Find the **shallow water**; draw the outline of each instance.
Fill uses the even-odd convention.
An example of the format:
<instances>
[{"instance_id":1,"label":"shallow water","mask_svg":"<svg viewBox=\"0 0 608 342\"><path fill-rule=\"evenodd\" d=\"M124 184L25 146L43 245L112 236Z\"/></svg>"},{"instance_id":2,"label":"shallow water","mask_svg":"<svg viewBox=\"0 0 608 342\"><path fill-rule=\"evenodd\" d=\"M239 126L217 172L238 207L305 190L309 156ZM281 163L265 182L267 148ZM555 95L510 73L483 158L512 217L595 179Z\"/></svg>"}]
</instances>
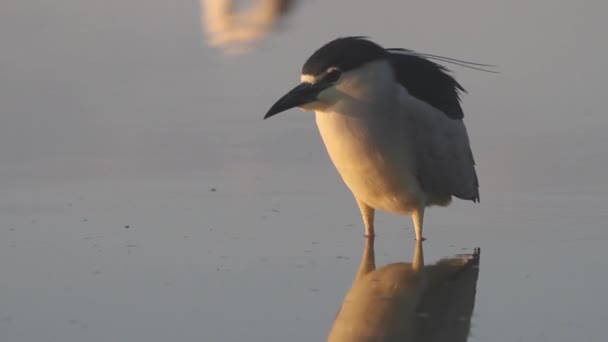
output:
<instances>
[{"instance_id":1,"label":"shallow water","mask_svg":"<svg viewBox=\"0 0 608 342\"><path fill-rule=\"evenodd\" d=\"M0 341L324 341L358 270L364 243L358 209L325 155L312 116L295 110L268 121L260 120L269 105L297 82L300 65L317 46L338 35L367 34L383 44L500 65L501 75L452 68L470 94L464 96L465 118L478 164L482 202L476 205L459 201L446 209L429 209L425 223L424 255L426 264L480 247L482 251L469 341L603 341L608 307L606 265L608 185L603 176L608 165L602 92L608 76L600 70L608 55L601 43L606 5L601 2L551 3L552 12L544 10L550 2L462 2L437 9L431 4L388 4L380 9L365 1L350 2L352 18L343 18L345 1L301 3L278 34L263 41L249 55L228 57L203 45L196 2L112 1L101 4L64 0L49 4L13 1L0 4L0 106ZM377 219L376 264L410 262L415 247L410 219L381 213Z\"/></svg>"}]
</instances>

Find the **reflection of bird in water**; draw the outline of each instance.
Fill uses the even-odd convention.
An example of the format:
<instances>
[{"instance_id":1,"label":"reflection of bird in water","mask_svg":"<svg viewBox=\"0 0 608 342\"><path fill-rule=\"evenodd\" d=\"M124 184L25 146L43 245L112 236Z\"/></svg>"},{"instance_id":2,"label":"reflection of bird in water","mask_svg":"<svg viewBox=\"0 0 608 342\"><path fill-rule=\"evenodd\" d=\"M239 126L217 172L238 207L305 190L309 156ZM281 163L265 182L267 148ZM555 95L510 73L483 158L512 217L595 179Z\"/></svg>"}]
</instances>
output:
<instances>
[{"instance_id":1,"label":"reflection of bird in water","mask_svg":"<svg viewBox=\"0 0 608 342\"><path fill-rule=\"evenodd\" d=\"M294 107L315 111L317 125L331 160L356 199L362 215L367 237L374 234L373 222L375 209L380 209L393 213L412 215L417 240L421 240L425 207L433 205L447 206L453 197L475 201L479 200L478 182L466 127L462 120L464 115L460 103L460 93L464 90L445 68L431 61L433 59L474 68L477 64L401 49L386 49L362 37L347 37L333 40L320 48L302 66L301 83L281 98L269 109L264 119Z\"/></svg>"},{"instance_id":2,"label":"reflection of bird in water","mask_svg":"<svg viewBox=\"0 0 608 342\"><path fill-rule=\"evenodd\" d=\"M471 318L474 307L479 269L480 249L476 248L473 254L466 254L451 258L441 260L436 264L424 268L428 281L427 285L418 307L416 321L416 341L434 342L433 341L452 342L467 341L471 324Z\"/></svg>"},{"instance_id":3,"label":"reflection of bird in water","mask_svg":"<svg viewBox=\"0 0 608 342\"><path fill-rule=\"evenodd\" d=\"M411 341L430 342L437 341L463 342L467 340L474 304L479 261L479 249L473 255L464 255L442 260L431 266L424 266L423 258L422 243L417 242L412 263L395 263L376 269L374 253L374 237L367 238L360 268L329 333L328 341L333 342L351 341Z\"/></svg>"},{"instance_id":4,"label":"reflection of bird in water","mask_svg":"<svg viewBox=\"0 0 608 342\"><path fill-rule=\"evenodd\" d=\"M398 338L413 338L413 327L416 309L426 283L426 278L421 270L424 266L421 243L417 243L412 264L393 263L376 270L374 251L374 238L370 237L366 239L364 252L358 273L352 286L346 297L329 334L328 341L332 342L359 341L392 341Z\"/></svg>"},{"instance_id":5,"label":"reflection of bird in water","mask_svg":"<svg viewBox=\"0 0 608 342\"><path fill-rule=\"evenodd\" d=\"M201 20L210 45L224 48L227 53L236 53L244 51L254 42L266 35L278 24L280 19L291 9L295 0L258 0L247 8L237 9L236 0L200 0Z\"/></svg>"}]
</instances>

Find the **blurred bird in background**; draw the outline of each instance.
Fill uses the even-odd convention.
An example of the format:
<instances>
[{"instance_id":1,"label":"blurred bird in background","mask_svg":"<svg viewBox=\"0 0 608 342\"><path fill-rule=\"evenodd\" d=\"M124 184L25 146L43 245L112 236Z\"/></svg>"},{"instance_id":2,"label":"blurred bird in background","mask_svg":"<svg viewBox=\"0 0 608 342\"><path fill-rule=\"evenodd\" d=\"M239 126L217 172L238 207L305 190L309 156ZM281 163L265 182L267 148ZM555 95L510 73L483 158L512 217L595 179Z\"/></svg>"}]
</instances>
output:
<instances>
[{"instance_id":1,"label":"blurred bird in background","mask_svg":"<svg viewBox=\"0 0 608 342\"><path fill-rule=\"evenodd\" d=\"M200 0L200 12L202 29L207 38L209 45L222 49L228 54L239 54L244 53L251 49L253 44L268 34L279 25L280 21L293 8L295 0L259 0L245 5L233 0Z\"/></svg>"}]
</instances>

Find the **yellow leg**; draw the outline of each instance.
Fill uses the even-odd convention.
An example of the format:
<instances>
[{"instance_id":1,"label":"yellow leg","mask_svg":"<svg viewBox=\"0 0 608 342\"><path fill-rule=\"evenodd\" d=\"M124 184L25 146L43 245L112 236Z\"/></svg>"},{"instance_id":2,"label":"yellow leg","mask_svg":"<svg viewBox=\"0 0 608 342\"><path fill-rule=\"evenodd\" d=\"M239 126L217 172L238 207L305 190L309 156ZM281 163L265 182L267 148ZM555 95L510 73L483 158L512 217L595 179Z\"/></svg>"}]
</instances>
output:
<instances>
[{"instance_id":1,"label":"yellow leg","mask_svg":"<svg viewBox=\"0 0 608 342\"><path fill-rule=\"evenodd\" d=\"M412 218L414 226L416 239L418 241L423 241L425 240L423 236L422 235L423 222L424 212L424 207L416 209L412 213Z\"/></svg>"},{"instance_id":2,"label":"yellow leg","mask_svg":"<svg viewBox=\"0 0 608 342\"><path fill-rule=\"evenodd\" d=\"M365 237L371 237L375 236L374 229L374 215L375 209L360 201L357 199L357 203L361 212L365 230Z\"/></svg>"},{"instance_id":3,"label":"yellow leg","mask_svg":"<svg viewBox=\"0 0 608 342\"><path fill-rule=\"evenodd\" d=\"M365 245L363 254L362 258L357 275L355 279L357 280L376 269L375 263L374 240L374 236L370 236L365 238Z\"/></svg>"}]
</instances>

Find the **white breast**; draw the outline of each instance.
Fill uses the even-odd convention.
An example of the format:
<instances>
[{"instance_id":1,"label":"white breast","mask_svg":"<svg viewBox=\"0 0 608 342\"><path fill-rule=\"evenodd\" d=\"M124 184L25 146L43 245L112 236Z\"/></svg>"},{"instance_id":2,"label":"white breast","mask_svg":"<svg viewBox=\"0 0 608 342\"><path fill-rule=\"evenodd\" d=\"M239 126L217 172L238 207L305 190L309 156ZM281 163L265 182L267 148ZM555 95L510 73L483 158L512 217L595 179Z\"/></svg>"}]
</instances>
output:
<instances>
[{"instance_id":1,"label":"white breast","mask_svg":"<svg viewBox=\"0 0 608 342\"><path fill-rule=\"evenodd\" d=\"M395 118L390 115L373 115L366 106L360 104L349 109L348 115L338 112L329 111L316 113L316 121L322 138L330 157L342 178L357 199L362 201L372 207L396 213L406 213L423 202L423 194L418 185L413 168L411 156L404 140L406 137L399 135L396 126Z\"/></svg>"}]
</instances>

